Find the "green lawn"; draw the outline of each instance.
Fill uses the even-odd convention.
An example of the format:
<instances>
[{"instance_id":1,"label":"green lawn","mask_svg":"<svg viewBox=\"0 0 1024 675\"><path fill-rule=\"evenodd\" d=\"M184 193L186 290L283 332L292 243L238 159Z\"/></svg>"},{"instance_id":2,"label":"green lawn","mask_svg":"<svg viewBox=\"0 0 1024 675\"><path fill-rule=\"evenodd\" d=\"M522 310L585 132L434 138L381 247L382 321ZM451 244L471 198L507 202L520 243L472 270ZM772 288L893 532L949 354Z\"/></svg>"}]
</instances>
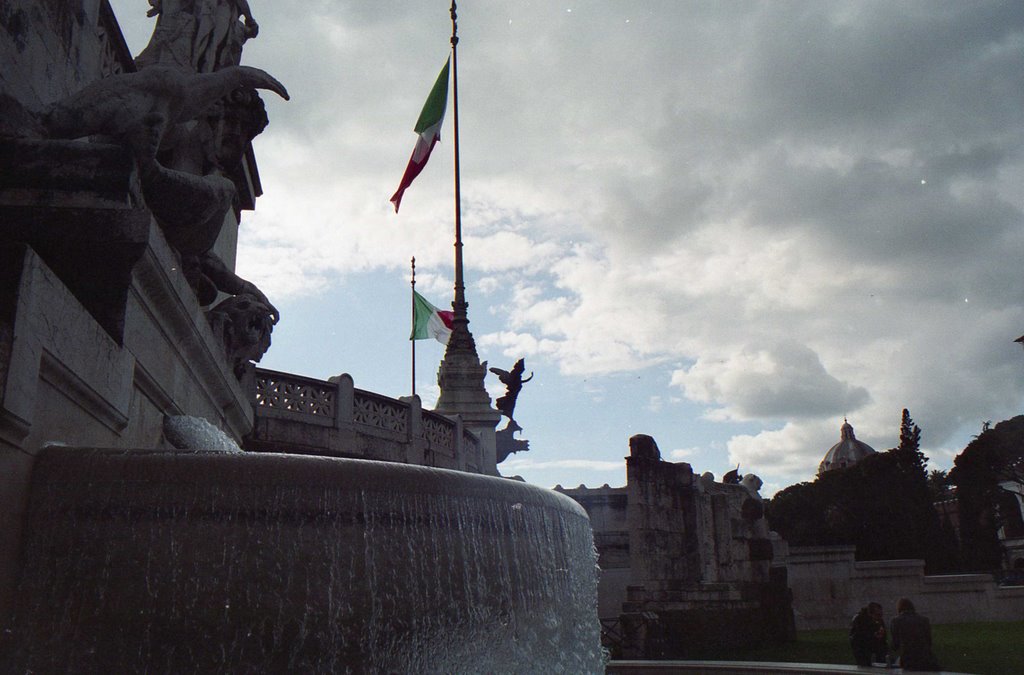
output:
<instances>
[{"instance_id":1,"label":"green lawn","mask_svg":"<svg viewBox=\"0 0 1024 675\"><path fill-rule=\"evenodd\" d=\"M933 626L934 650L942 666L947 670L984 675L1024 675L1024 621L937 625ZM753 650L737 650L727 658L734 660L853 664L845 629L800 632L795 643Z\"/></svg>"}]
</instances>

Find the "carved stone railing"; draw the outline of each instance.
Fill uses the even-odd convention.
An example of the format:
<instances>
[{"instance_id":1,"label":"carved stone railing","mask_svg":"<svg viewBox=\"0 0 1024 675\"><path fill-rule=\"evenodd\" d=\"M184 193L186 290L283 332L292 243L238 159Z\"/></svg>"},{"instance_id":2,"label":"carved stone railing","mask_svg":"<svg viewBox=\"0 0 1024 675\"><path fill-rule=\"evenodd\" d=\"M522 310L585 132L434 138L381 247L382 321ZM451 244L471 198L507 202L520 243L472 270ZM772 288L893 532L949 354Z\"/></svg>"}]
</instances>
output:
<instances>
[{"instance_id":1,"label":"carved stone railing","mask_svg":"<svg viewBox=\"0 0 1024 675\"><path fill-rule=\"evenodd\" d=\"M352 379L347 373L326 381L267 369L255 368L252 389L255 423L253 432L244 445L249 450L367 458L479 472L482 464L479 439L459 421L434 412L422 410L417 396L395 399L371 392L354 388Z\"/></svg>"},{"instance_id":2,"label":"carved stone railing","mask_svg":"<svg viewBox=\"0 0 1024 675\"><path fill-rule=\"evenodd\" d=\"M449 448L454 445L454 436L455 428L450 424L451 420L437 413L424 412L422 423L424 436L433 446Z\"/></svg>"},{"instance_id":3,"label":"carved stone railing","mask_svg":"<svg viewBox=\"0 0 1024 675\"><path fill-rule=\"evenodd\" d=\"M257 414L261 414L261 409L293 414L297 418L316 424L334 424L335 408L337 388L336 384L295 375L259 370L255 377L255 403Z\"/></svg>"},{"instance_id":4,"label":"carved stone railing","mask_svg":"<svg viewBox=\"0 0 1024 675\"><path fill-rule=\"evenodd\" d=\"M410 427L409 422L410 404L366 391L356 390L354 398L353 418L355 423L400 434L407 434Z\"/></svg>"}]
</instances>

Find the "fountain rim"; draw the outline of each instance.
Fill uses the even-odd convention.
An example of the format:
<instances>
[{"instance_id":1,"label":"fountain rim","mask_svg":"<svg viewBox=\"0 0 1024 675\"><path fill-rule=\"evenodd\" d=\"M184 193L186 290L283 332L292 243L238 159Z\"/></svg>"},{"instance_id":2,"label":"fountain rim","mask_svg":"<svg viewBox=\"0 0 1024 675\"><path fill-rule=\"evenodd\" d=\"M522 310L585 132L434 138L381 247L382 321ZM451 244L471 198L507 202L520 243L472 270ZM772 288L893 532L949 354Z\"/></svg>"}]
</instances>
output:
<instances>
[{"instance_id":1,"label":"fountain rim","mask_svg":"<svg viewBox=\"0 0 1024 675\"><path fill-rule=\"evenodd\" d=\"M37 456L33 473L34 490L43 486L90 484L97 488L102 486L151 484L156 485L223 486L340 491L466 498L556 509L589 520L585 510L573 499L561 493L518 480L439 468L373 460L278 453L230 453L213 451L47 446Z\"/></svg>"}]
</instances>

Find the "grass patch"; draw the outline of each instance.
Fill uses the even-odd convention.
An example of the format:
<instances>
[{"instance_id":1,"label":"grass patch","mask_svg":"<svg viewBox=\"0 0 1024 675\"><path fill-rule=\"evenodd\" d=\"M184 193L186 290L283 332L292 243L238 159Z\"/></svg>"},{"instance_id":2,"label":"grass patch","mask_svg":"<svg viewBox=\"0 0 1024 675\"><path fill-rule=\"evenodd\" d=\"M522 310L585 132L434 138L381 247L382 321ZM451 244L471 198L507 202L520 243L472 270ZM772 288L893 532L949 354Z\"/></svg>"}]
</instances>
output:
<instances>
[{"instance_id":1,"label":"grass patch","mask_svg":"<svg viewBox=\"0 0 1024 675\"><path fill-rule=\"evenodd\" d=\"M947 670L984 675L1021 675L1024 671L1024 621L1010 622L989 622L939 625L933 626L934 651L941 665ZM797 641L789 644L747 650L737 649L728 656L728 660L765 661L844 664L853 664L846 630L819 630L798 633Z\"/></svg>"}]
</instances>

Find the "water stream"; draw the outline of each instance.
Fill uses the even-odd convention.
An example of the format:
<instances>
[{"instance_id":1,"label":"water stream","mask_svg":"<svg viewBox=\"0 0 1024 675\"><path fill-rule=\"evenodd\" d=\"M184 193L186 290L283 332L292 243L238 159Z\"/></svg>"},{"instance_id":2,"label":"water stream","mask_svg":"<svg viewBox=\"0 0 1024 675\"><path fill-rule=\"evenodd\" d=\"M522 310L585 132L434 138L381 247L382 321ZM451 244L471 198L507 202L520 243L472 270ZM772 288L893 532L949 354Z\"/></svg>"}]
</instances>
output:
<instances>
[{"instance_id":1,"label":"water stream","mask_svg":"<svg viewBox=\"0 0 1024 675\"><path fill-rule=\"evenodd\" d=\"M21 672L380 672L597 673L603 670L596 606L597 571L590 527L583 509L565 496L515 481L407 465L318 457L49 448L39 459L34 474L16 626L16 664Z\"/></svg>"}]
</instances>

